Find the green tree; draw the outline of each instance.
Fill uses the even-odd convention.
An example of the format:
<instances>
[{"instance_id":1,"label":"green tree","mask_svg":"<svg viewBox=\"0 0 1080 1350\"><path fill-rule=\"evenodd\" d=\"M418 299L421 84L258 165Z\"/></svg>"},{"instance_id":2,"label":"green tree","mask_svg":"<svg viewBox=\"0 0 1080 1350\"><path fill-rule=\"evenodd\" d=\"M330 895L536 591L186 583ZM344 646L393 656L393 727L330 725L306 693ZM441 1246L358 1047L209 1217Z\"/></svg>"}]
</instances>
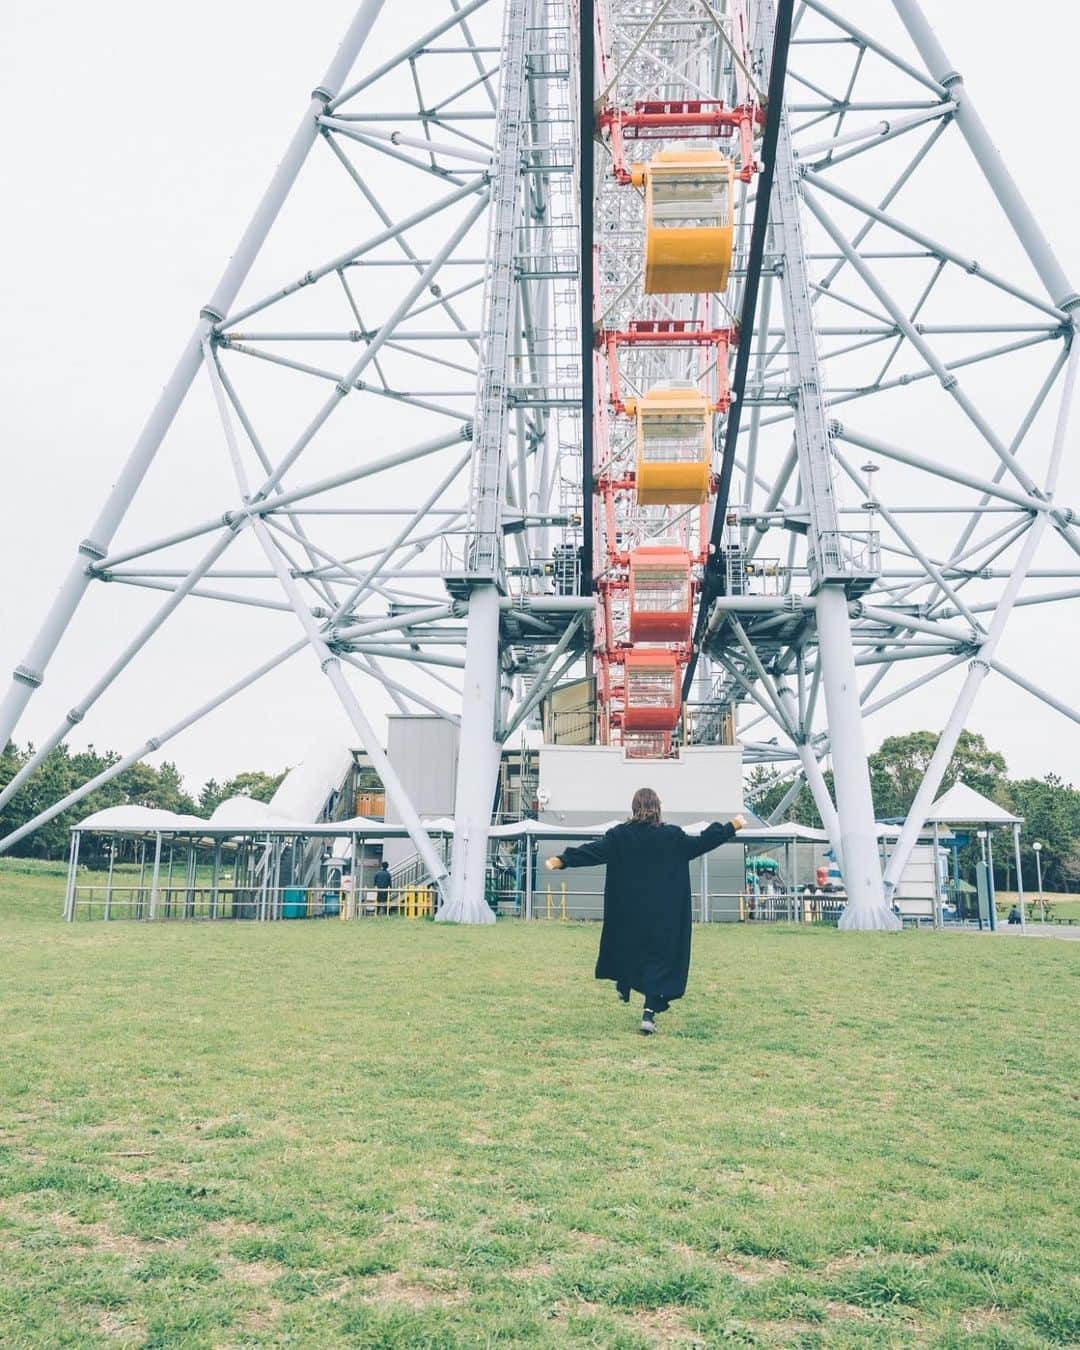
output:
<instances>
[{"instance_id":1,"label":"green tree","mask_svg":"<svg viewBox=\"0 0 1080 1350\"><path fill-rule=\"evenodd\" d=\"M1024 818L1021 857L1027 891L1035 889L1037 871L1032 844L1037 840L1042 844L1041 861L1045 891L1074 890L1080 887L1080 791L1051 773L1044 778L1007 779L1005 757L990 748L980 734L963 731L943 781L943 789L960 780ZM904 817L909 808L938 742L937 732L919 731L886 739L868 759L877 818ZM748 771L745 786L747 804L758 814L767 818L785 795L791 780L772 766L756 765ZM820 820L809 790L804 787L785 815L786 820L820 827ZM1001 886L1014 884L1012 850L1010 843L996 850L995 877ZM977 856L977 846L973 841L962 855L962 872L969 873ZM825 778L832 792L832 776L826 771Z\"/></svg>"},{"instance_id":2,"label":"green tree","mask_svg":"<svg viewBox=\"0 0 1080 1350\"><path fill-rule=\"evenodd\" d=\"M73 756L66 745L58 745L47 755L37 770L23 783L0 813L0 837L16 829L116 761L114 753L98 754L92 746ZM115 792L109 793L110 785L106 785L43 825L12 847L12 852L20 856L61 857L68 851L70 824L118 799ZM33 755L35 749L30 744L23 750L9 744L0 762L0 785L6 784Z\"/></svg>"},{"instance_id":3,"label":"green tree","mask_svg":"<svg viewBox=\"0 0 1080 1350\"><path fill-rule=\"evenodd\" d=\"M194 802L185 790L176 764L167 762L156 769L146 764L135 764L91 792L63 812L43 824L11 849L16 855L55 858L66 855L71 825L108 806L129 803L183 812L194 811ZM92 746L74 753L63 743L53 749L0 812L0 837L13 831L117 762L118 756L113 751L99 752ZM4 786L33 754L32 744L23 749L9 742L0 758L0 786Z\"/></svg>"},{"instance_id":4,"label":"green tree","mask_svg":"<svg viewBox=\"0 0 1080 1350\"><path fill-rule=\"evenodd\" d=\"M871 785L876 814L879 819L905 816L908 811L938 743L939 734L928 731L916 731L905 735L886 738L869 759ZM1007 766L1003 756L989 748L981 735L963 730L943 780L943 790L953 785L958 779L987 797L1004 804L1008 799L1005 775Z\"/></svg>"},{"instance_id":5,"label":"green tree","mask_svg":"<svg viewBox=\"0 0 1080 1350\"><path fill-rule=\"evenodd\" d=\"M275 774L259 771L245 771L221 784L211 778L204 786L199 796L199 807L202 813L209 814L223 801L234 796L247 796L257 801L268 802L285 777L286 770Z\"/></svg>"},{"instance_id":6,"label":"green tree","mask_svg":"<svg viewBox=\"0 0 1080 1350\"><path fill-rule=\"evenodd\" d=\"M745 799L750 809L766 820L779 805L789 788L792 780L771 766L757 765L751 768L745 781ZM821 819L809 789L804 785L796 799L784 813L784 820L821 829ZM831 771L826 771L825 778L831 793L833 782Z\"/></svg>"},{"instance_id":7,"label":"green tree","mask_svg":"<svg viewBox=\"0 0 1080 1350\"><path fill-rule=\"evenodd\" d=\"M136 763L119 775L116 781L123 794L123 800L130 804L151 807L157 804L157 771L145 763Z\"/></svg>"},{"instance_id":8,"label":"green tree","mask_svg":"<svg viewBox=\"0 0 1080 1350\"><path fill-rule=\"evenodd\" d=\"M1044 888L1050 891L1071 889L1076 883L1072 861L1080 852L1080 791L1051 773L1044 780L1030 778L1012 781L1008 785L1011 808L1025 821L1021 838L1021 852L1026 890L1033 890L1036 884L1037 870L1032 846L1035 841L1042 843L1041 864Z\"/></svg>"},{"instance_id":9,"label":"green tree","mask_svg":"<svg viewBox=\"0 0 1080 1350\"><path fill-rule=\"evenodd\" d=\"M162 809L183 813L193 813L195 809L195 801L186 791L179 771L174 762L165 761L158 769L155 799L152 804Z\"/></svg>"}]
</instances>

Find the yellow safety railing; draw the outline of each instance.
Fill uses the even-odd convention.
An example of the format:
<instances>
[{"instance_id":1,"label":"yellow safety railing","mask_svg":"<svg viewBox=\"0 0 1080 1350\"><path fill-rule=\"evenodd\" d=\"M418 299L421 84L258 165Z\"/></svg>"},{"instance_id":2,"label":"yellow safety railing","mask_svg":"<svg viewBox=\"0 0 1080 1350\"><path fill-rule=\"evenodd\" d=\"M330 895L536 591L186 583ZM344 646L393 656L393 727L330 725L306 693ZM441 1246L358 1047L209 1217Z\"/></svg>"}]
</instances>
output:
<instances>
[{"instance_id":1,"label":"yellow safety railing","mask_svg":"<svg viewBox=\"0 0 1080 1350\"><path fill-rule=\"evenodd\" d=\"M545 894L544 919L550 921L555 919L557 910L559 922L568 922L567 895L567 884L564 879L560 884L560 898L557 906L555 905L551 883L547 884Z\"/></svg>"}]
</instances>

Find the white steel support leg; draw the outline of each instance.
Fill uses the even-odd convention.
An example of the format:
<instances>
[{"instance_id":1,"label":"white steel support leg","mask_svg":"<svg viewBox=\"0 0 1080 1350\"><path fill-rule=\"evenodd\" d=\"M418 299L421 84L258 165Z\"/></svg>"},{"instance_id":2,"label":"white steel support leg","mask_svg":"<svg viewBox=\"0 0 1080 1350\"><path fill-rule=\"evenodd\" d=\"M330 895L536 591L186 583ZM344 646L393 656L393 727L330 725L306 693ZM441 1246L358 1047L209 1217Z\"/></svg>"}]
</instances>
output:
<instances>
[{"instance_id":1,"label":"white steel support leg","mask_svg":"<svg viewBox=\"0 0 1080 1350\"><path fill-rule=\"evenodd\" d=\"M804 499L810 518L810 566L815 581L819 651L835 781L838 857L849 902L840 921L842 928L894 929L901 926L885 902L879 861L846 588L846 565L838 545L840 526L833 476L832 453L816 338L795 161L786 111L782 116L777 148L774 187L774 238L784 257L784 268L779 280L792 381L798 393L794 408L795 439ZM816 781L816 762L812 754L802 758L812 788ZM764 0L762 14L770 13L771 0ZM827 829L831 820L818 806ZM822 780L814 797L821 797Z\"/></svg>"},{"instance_id":2,"label":"white steel support leg","mask_svg":"<svg viewBox=\"0 0 1080 1350\"><path fill-rule=\"evenodd\" d=\"M15 669L11 686L0 705L0 745L6 744L34 690L41 685L49 661L92 579L88 569L106 556L110 543L203 362L203 345L233 302L320 131L318 120L347 77L385 0L363 0L322 82L315 90L299 126L209 302L200 313L199 322L88 535L79 546L75 560L21 665Z\"/></svg>"},{"instance_id":3,"label":"white steel support leg","mask_svg":"<svg viewBox=\"0 0 1080 1350\"><path fill-rule=\"evenodd\" d=\"M830 842L838 866L842 873L844 867L842 837L839 818L818 760L811 746L806 742L796 745L805 779Z\"/></svg>"},{"instance_id":4,"label":"white steel support leg","mask_svg":"<svg viewBox=\"0 0 1080 1350\"><path fill-rule=\"evenodd\" d=\"M436 917L443 922L492 923L495 917L486 901L485 888L488 842L501 748L497 736L500 693L498 642L499 628L499 594L496 586L476 586L470 594L465 674L462 701L462 721L455 807L455 829L450 899Z\"/></svg>"},{"instance_id":5,"label":"white steel support leg","mask_svg":"<svg viewBox=\"0 0 1080 1350\"><path fill-rule=\"evenodd\" d=\"M822 667L822 678L830 736L842 855L841 865L848 902L839 924L844 929L900 929L901 923L885 902L876 837L875 823L852 642L847 598L841 585L825 585L818 594L817 617Z\"/></svg>"},{"instance_id":6,"label":"white steel support leg","mask_svg":"<svg viewBox=\"0 0 1080 1350\"><path fill-rule=\"evenodd\" d=\"M319 661L321 669L333 688L398 813L411 839L441 894L445 894L446 868L435 849L405 788L381 746L373 728L345 677L340 660L328 645L306 605L298 585L270 537L265 522L253 516L252 528L304 630L308 641Z\"/></svg>"},{"instance_id":7,"label":"white steel support leg","mask_svg":"<svg viewBox=\"0 0 1080 1350\"><path fill-rule=\"evenodd\" d=\"M69 923L74 921L76 909L77 883L77 870L81 839L81 833L77 830L73 830L70 844L68 876L64 910L64 917Z\"/></svg>"},{"instance_id":8,"label":"white steel support leg","mask_svg":"<svg viewBox=\"0 0 1080 1350\"><path fill-rule=\"evenodd\" d=\"M777 690L778 697L787 716L789 734L794 741L806 781L829 839L838 866L843 873L843 851L839 818L828 789L817 755L802 730L794 694L787 685L781 684Z\"/></svg>"}]
</instances>

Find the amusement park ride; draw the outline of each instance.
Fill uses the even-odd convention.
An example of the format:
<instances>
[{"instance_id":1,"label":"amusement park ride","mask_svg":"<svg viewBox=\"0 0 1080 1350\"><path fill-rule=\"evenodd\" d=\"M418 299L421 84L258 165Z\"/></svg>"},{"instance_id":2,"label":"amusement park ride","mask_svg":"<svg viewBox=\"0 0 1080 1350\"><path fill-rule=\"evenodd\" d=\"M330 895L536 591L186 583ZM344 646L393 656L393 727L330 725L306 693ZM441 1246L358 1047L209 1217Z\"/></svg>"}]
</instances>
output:
<instances>
[{"instance_id":1,"label":"amusement park ride","mask_svg":"<svg viewBox=\"0 0 1080 1350\"><path fill-rule=\"evenodd\" d=\"M1077 710L998 658L999 641L1014 606L1076 601L1080 526L1056 496L1076 378L1074 317L1079 300L915 0L439 0L409 8L420 30L387 58L365 63L382 21L404 24L397 7L364 0L145 427L0 706L0 743L11 735L86 592L103 582L161 595L126 645L0 796L0 807L79 722L182 602L247 607L299 634L0 845L1 849L302 651L315 655L443 897L441 918L487 921L483 884L499 751L559 683L582 671L595 685L595 742L644 760L738 740L746 762L789 764L793 777L778 818L807 783L844 873L847 927L895 927L888 903L982 682L993 672L1077 722ZM875 833L863 720L963 665L963 682L884 878ZM453 869L439 858L352 683L378 684L400 711L419 708L461 722ZM140 486L185 400L202 395L214 412L217 462L232 474L195 520L152 521L134 509ZM287 198L312 188L301 169L317 155L353 195L350 245L254 283L264 246ZM995 220L996 256L976 260L977 218Z\"/></svg>"}]
</instances>

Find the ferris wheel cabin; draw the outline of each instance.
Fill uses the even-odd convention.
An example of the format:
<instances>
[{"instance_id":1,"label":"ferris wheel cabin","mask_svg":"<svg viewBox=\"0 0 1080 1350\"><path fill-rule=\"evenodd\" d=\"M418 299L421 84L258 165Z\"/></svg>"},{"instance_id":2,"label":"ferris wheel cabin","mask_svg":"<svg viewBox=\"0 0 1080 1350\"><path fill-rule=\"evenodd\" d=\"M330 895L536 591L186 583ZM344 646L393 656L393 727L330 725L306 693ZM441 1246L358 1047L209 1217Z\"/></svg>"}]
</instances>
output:
<instances>
[{"instance_id":1,"label":"ferris wheel cabin","mask_svg":"<svg viewBox=\"0 0 1080 1350\"><path fill-rule=\"evenodd\" d=\"M710 483L712 413L706 397L694 385L673 385L655 387L636 403L637 432L636 455L636 496L638 505L690 505L703 503L708 496Z\"/></svg>"},{"instance_id":2,"label":"ferris wheel cabin","mask_svg":"<svg viewBox=\"0 0 1080 1350\"><path fill-rule=\"evenodd\" d=\"M623 726L628 731L672 731L678 720L681 703L680 670L675 654L672 650L643 648L628 650L624 658L625 688Z\"/></svg>"},{"instance_id":3,"label":"ferris wheel cabin","mask_svg":"<svg viewBox=\"0 0 1080 1350\"><path fill-rule=\"evenodd\" d=\"M629 633L631 642L687 642L690 636L692 619L691 563L689 553L684 549L662 546L646 546L634 550L629 557Z\"/></svg>"},{"instance_id":4,"label":"ferris wheel cabin","mask_svg":"<svg viewBox=\"0 0 1080 1350\"><path fill-rule=\"evenodd\" d=\"M722 291L727 287L732 258L733 238L732 204L734 173L733 162L715 149L659 150L647 164L633 166L631 181L645 186L645 294L678 294Z\"/></svg>"}]
</instances>

